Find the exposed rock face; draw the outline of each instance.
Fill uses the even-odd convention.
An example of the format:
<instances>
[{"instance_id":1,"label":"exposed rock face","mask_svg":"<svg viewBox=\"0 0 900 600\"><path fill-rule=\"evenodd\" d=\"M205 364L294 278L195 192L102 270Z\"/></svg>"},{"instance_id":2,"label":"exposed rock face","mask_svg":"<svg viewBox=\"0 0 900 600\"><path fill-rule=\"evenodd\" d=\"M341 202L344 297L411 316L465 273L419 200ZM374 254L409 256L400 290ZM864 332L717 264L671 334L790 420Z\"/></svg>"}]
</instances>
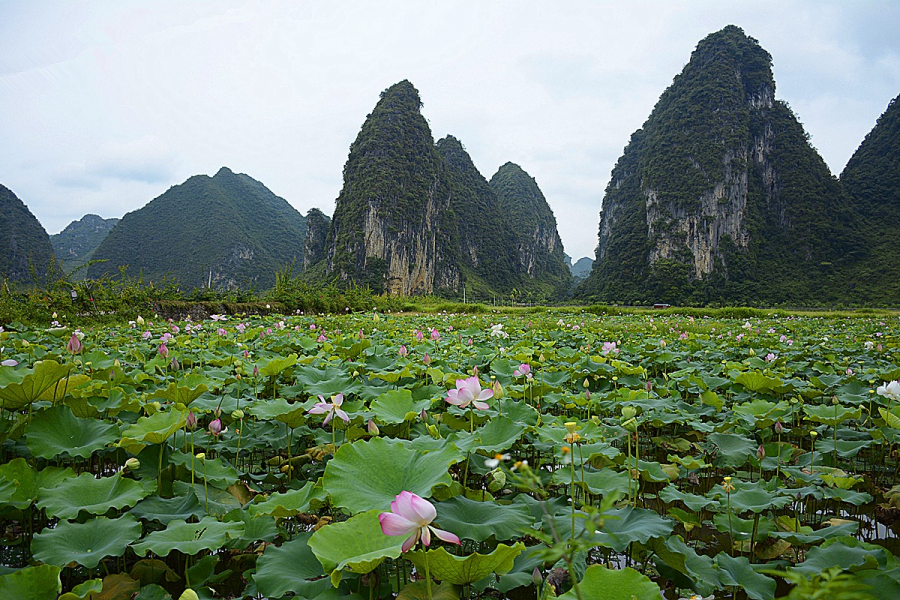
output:
<instances>
[{"instance_id":1,"label":"exposed rock face","mask_svg":"<svg viewBox=\"0 0 900 600\"><path fill-rule=\"evenodd\" d=\"M644 126L634 134L616 166L604 198L595 266L580 294L609 301L728 302L762 303L801 301L814 295L814 278L845 250L847 237L840 224L848 208L840 188L809 141L798 120L784 103L776 100L770 55L737 27L730 26L701 40L684 70L662 96Z\"/></svg>"},{"instance_id":2,"label":"exposed rock face","mask_svg":"<svg viewBox=\"0 0 900 600\"><path fill-rule=\"evenodd\" d=\"M313 265L318 263L325 259L327 238L330 225L331 219L320 210L314 208L309 210L306 216L306 231L303 256L303 270L307 270Z\"/></svg>"},{"instance_id":3,"label":"exposed rock face","mask_svg":"<svg viewBox=\"0 0 900 600\"><path fill-rule=\"evenodd\" d=\"M62 263L62 267L66 272L70 273L90 260L93 253L114 226L118 223L119 219L115 218L106 219L94 214L87 214L79 220L74 221L58 234L51 235L50 239L57 257Z\"/></svg>"},{"instance_id":4,"label":"exposed rock face","mask_svg":"<svg viewBox=\"0 0 900 600\"><path fill-rule=\"evenodd\" d=\"M508 162L500 167L491 179L490 183L501 202L502 210L508 217L516 239L516 254L521 267L530 277L537 278L549 277L561 283L567 283L570 278L569 270L566 265L562 243L558 233L555 217L543 194L534 179L518 165Z\"/></svg>"},{"instance_id":5,"label":"exposed rock face","mask_svg":"<svg viewBox=\"0 0 900 600\"><path fill-rule=\"evenodd\" d=\"M275 272L289 265L301 264L306 226L306 219L286 201L273 193L261 183L244 174L237 174L224 167L213 177L198 175L172 188L140 209L124 216L93 253L93 258L109 261L90 265L88 276L96 278L105 275L116 276L121 265L129 276L143 276L146 281L160 282L164 278L173 279L186 288L212 287L219 289L247 288L266 289L274 283Z\"/></svg>"},{"instance_id":6,"label":"exposed rock face","mask_svg":"<svg viewBox=\"0 0 900 600\"><path fill-rule=\"evenodd\" d=\"M0 184L0 280L7 278L12 282L27 284L45 282L53 259L54 253L47 232L23 202L9 189Z\"/></svg>"},{"instance_id":7,"label":"exposed rock face","mask_svg":"<svg viewBox=\"0 0 900 600\"><path fill-rule=\"evenodd\" d=\"M398 295L429 294L441 289L457 290L460 283L457 255L456 222L450 209L451 193L443 171L443 162L435 147L428 124L420 113L421 104L417 90L406 80L386 89L352 145L344 171L344 186L338 198L326 249L327 272L337 274L341 280L350 280Z\"/></svg>"}]
</instances>

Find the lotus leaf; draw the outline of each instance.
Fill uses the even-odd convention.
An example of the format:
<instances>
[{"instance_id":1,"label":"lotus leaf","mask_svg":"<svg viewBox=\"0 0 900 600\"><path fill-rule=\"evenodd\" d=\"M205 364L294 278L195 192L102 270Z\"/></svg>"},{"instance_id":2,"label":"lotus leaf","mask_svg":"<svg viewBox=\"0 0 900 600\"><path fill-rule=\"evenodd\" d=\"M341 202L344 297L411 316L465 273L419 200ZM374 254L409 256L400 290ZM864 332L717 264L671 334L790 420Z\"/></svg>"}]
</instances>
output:
<instances>
[{"instance_id":1,"label":"lotus leaf","mask_svg":"<svg viewBox=\"0 0 900 600\"><path fill-rule=\"evenodd\" d=\"M837 566L845 570L854 569L858 567L867 568L877 568L884 565L886 558L885 549L867 544L863 545L856 543L855 538L835 538L823 544L812 548L807 552L806 560L795 566L794 570L809 576L817 574L831 567Z\"/></svg>"},{"instance_id":2,"label":"lotus leaf","mask_svg":"<svg viewBox=\"0 0 900 600\"><path fill-rule=\"evenodd\" d=\"M295 371L295 378L305 389L307 393L313 396L322 395L325 399L342 392L346 396L356 393L363 387L359 381L353 379L345 369L337 365L329 364L323 369L310 366L299 366Z\"/></svg>"},{"instance_id":3,"label":"lotus leaf","mask_svg":"<svg viewBox=\"0 0 900 600\"><path fill-rule=\"evenodd\" d=\"M396 600L459 600L459 596L460 592L458 586L448 583L434 584L429 595L429 589L426 581L418 581L407 584L397 595Z\"/></svg>"},{"instance_id":4,"label":"lotus leaf","mask_svg":"<svg viewBox=\"0 0 900 600\"><path fill-rule=\"evenodd\" d=\"M618 472L612 469L599 469L586 468L583 473L583 481L581 469L576 470L575 479L575 484L586 488L590 493L605 496L618 493L623 496L627 494L629 485L627 472ZM569 485L571 481L571 471L567 469L560 469L554 472L551 482L557 485Z\"/></svg>"},{"instance_id":5,"label":"lotus leaf","mask_svg":"<svg viewBox=\"0 0 900 600\"><path fill-rule=\"evenodd\" d=\"M239 479L239 472L223 458L207 458L200 460L177 450L172 453L170 460L173 464L184 466L189 472L192 467L196 478L201 480L205 479L209 484L224 490Z\"/></svg>"},{"instance_id":6,"label":"lotus leaf","mask_svg":"<svg viewBox=\"0 0 900 600\"><path fill-rule=\"evenodd\" d=\"M613 509L603 514L604 522L602 528L593 533L591 539L594 544L610 548L621 553L631 542L647 543L651 538L671 535L675 522L661 517L653 511L640 508L627 507L620 509ZM554 518L555 527L561 539L571 536L571 521L568 514L564 513L551 517L544 516L544 529L549 531L548 518ZM584 535L584 521L579 517L575 523L575 536Z\"/></svg>"},{"instance_id":7,"label":"lotus leaf","mask_svg":"<svg viewBox=\"0 0 900 600\"><path fill-rule=\"evenodd\" d=\"M0 576L0 598L20 600L44 600L56 598L62 589L60 577L61 568L53 565L40 565L33 567L28 567Z\"/></svg>"},{"instance_id":8,"label":"lotus leaf","mask_svg":"<svg viewBox=\"0 0 900 600\"><path fill-rule=\"evenodd\" d=\"M92 600L102 592L102 579L97 578L95 579L90 579L73 587L71 591L60 596L58 600Z\"/></svg>"},{"instance_id":9,"label":"lotus leaf","mask_svg":"<svg viewBox=\"0 0 900 600\"><path fill-rule=\"evenodd\" d=\"M289 491L285 493L274 493L262 502L248 506L248 511L253 517L266 516L272 516L278 518L292 517L302 512L308 511L313 504L324 504L326 495L324 490L312 482L307 482L301 489Z\"/></svg>"},{"instance_id":10,"label":"lotus leaf","mask_svg":"<svg viewBox=\"0 0 900 600\"><path fill-rule=\"evenodd\" d=\"M82 419L75 416L69 407L63 405L53 407L37 414L26 428L26 442L33 455L40 458L53 459L60 455L85 458L119 439L119 430L116 425L93 419Z\"/></svg>"},{"instance_id":11,"label":"lotus leaf","mask_svg":"<svg viewBox=\"0 0 900 600\"><path fill-rule=\"evenodd\" d=\"M91 514L105 514L110 508L119 509L133 506L140 500L149 494L153 486L144 486L141 482L124 478L118 473L110 477L96 478L88 472L77 477L64 480L53 489L41 489L38 495L37 507L46 510L48 514L63 519L75 519L82 510Z\"/></svg>"},{"instance_id":12,"label":"lotus leaf","mask_svg":"<svg viewBox=\"0 0 900 600\"><path fill-rule=\"evenodd\" d=\"M54 529L47 529L33 538L32 547L35 559L47 564L63 567L74 562L91 569L97 566L104 557L121 555L127 546L139 538L141 534L141 525L132 515L126 514L117 519L108 519L104 517L96 517L82 524L62 520Z\"/></svg>"},{"instance_id":13,"label":"lotus leaf","mask_svg":"<svg viewBox=\"0 0 900 600\"><path fill-rule=\"evenodd\" d=\"M858 407L854 409L844 407L839 404L834 405L828 404L826 405L818 405L814 406L806 405L802 408L810 420L825 424L831 427L835 427L846 420L850 419L859 420L861 417L862 409Z\"/></svg>"},{"instance_id":14,"label":"lotus leaf","mask_svg":"<svg viewBox=\"0 0 900 600\"><path fill-rule=\"evenodd\" d=\"M431 399L425 399L414 401L411 390L403 388L386 392L371 403L371 409L382 423L395 424L402 423L408 420L415 420L424 409L431 408Z\"/></svg>"},{"instance_id":15,"label":"lotus leaf","mask_svg":"<svg viewBox=\"0 0 900 600\"><path fill-rule=\"evenodd\" d=\"M755 571L746 557L732 557L724 552L718 554L714 560L719 570L719 579L722 584L728 586L736 586L744 590L749 598L753 600L772 600L775 596L776 582L772 579Z\"/></svg>"},{"instance_id":16,"label":"lotus leaf","mask_svg":"<svg viewBox=\"0 0 900 600\"><path fill-rule=\"evenodd\" d=\"M730 495L730 501L732 509L739 512L750 511L757 513L768 510L781 508L791 502L791 497L786 495L780 495L778 490L770 490L758 483L752 484L742 482L737 485L737 490Z\"/></svg>"},{"instance_id":17,"label":"lotus leaf","mask_svg":"<svg viewBox=\"0 0 900 600\"><path fill-rule=\"evenodd\" d=\"M21 509L29 507L37 496L39 488L38 475L23 458L16 458L0 466L0 507L5 506Z\"/></svg>"},{"instance_id":18,"label":"lotus leaf","mask_svg":"<svg viewBox=\"0 0 900 600\"><path fill-rule=\"evenodd\" d=\"M459 496L437 504L437 521L441 528L453 532L461 538L481 542L493 537L500 542L522 535L533 523L532 515L524 506L514 505L502 505L491 502L480 502Z\"/></svg>"},{"instance_id":19,"label":"lotus leaf","mask_svg":"<svg viewBox=\"0 0 900 600\"><path fill-rule=\"evenodd\" d=\"M400 492L406 490L425 498L430 497L433 486L440 484L450 485L451 480L447 468L456 458L455 451L435 451L426 454L409 449L402 441L389 441L381 437L366 441L361 440L341 446L333 458L326 466L323 485L335 504L356 513L375 508L387 510L391 503Z\"/></svg>"},{"instance_id":20,"label":"lotus leaf","mask_svg":"<svg viewBox=\"0 0 900 600\"><path fill-rule=\"evenodd\" d=\"M734 381L745 389L752 392L769 391L781 385L781 381L776 378L771 378L757 372L745 372L737 376Z\"/></svg>"},{"instance_id":21,"label":"lotus leaf","mask_svg":"<svg viewBox=\"0 0 900 600\"><path fill-rule=\"evenodd\" d=\"M290 403L283 398L277 398L273 400L259 401L253 404L249 410L250 413L259 419L270 420L275 420L283 423L292 428L296 428L304 424L307 421L306 414L307 409L300 403Z\"/></svg>"},{"instance_id":22,"label":"lotus leaf","mask_svg":"<svg viewBox=\"0 0 900 600\"><path fill-rule=\"evenodd\" d=\"M200 518L206 515L193 490L188 490L187 493L171 498L162 498L157 495L149 496L138 503L129 513L142 520L155 520L165 525L175 519L187 520L193 518Z\"/></svg>"},{"instance_id":23,"label":"lotus leaf","mask_svg":"<svg viewBox=\"0 0 900 600\"><path fill-rule=\"evenodd\" d=\"M137 422L127 428L122 434L122 438L118 445L130 449L137 447L138 451L140 447L149 444L161 444L167 440L178 430L186 425L187 411L173 410L155 412L153 415L139 418Z\"/></svg>"},{"instance_id":24,"label":"lotus leaf","mask_svg":"<svg viewBox=\"0 0 900 600\"><path fill-rule=\"evenodd\" d=\"M378 516L383 510L371 510L352 517L346 521L325 526L314 532L307 543L324 568L326 573L330 573L332 582L336 587L342 569L347 568L354 573L367 573L373 570L386 558L398 558L401 553L401 547L405 539L403 536L387 536L382 531Z\"/></svg>"},{"instance_id":25,"label":"lotus leaf","mask_svg":"<svg viewBox=\"0 0 900 600\"><path fill-rule=\"evenodd\" d=\"M326 573L309 546L308 541L313 532L304 532L295 536L293 540L286 542L279 547L269 545L262 556L258 559L256 572L253 577L259 591L263 596L275 598L281 597L291 592L299 596L312 598L332 587L330 580L322 577Z\"/></svg>"},{"instance_id":26,"label":"lotus leaf","mask_svg":"<svg viewBox=\"0 0 900 600\"><path fill-rule=\"evenodd\" d=\"M223 547L229 539L240 537L244 530L243 522L223 523L212 517L205 517L198 523L188 523L182 520L175 520L170 522L165 530L152 532L145 537L143 541L131 545L133 549L138 556L144 556L149 552L153 552L156 556L165 557L173 550L177 550L185 554L193 555L205 550L217 550Z\"/></svg>"},{"instance_id":27,"label":"lotus leaf","mask_svg":"<svg viewBox=\"0 0 900 600\"><path fill-rule=\"evenodd\" d=\"M713 433L708 436L708 440L714 444L718 448L720 460L724 466L735 467L743 465L751 456L755 456L759 444L755 441L736 434L718 433Z\"/></svg>"},{"instance_id":28,"label":"lotus leaf","mask_svg":"<svg viewBox=\"0 0 900 600\"><path fill-rule=\"evenodd\" d=\"M525 550L525 544L518 542L513 545L498 544L490 554L473 553L464 557L454 556L442 547L433 550L409 552L408 558L415 565L418 572L425 573L426 551L429 571L433 577L441 581L457 585L467 585L485 578L493 573L504 574L513 568L515 558Z\"/></svg>"},{"instance_id":29,"label":"lotus leaf","mask_svg":"<svg viewBox=\"0 0 900 600\"><path fill-rule=\"evenodd\" d=\"M594 600L659 600L661 593L659 587L646 576L628 567L624 569L611 570L601 565L591 565L585 572L584 576L579 585L583 598L590 598ZM576 600L578 596L576 590L572 589L560 596L560 600Z\"/></svg>"},{"instance_id":30,"label":"lotus leaf","mask_svg":"<svg viewBox=\"0 0 900 600\"><path fill-rule=\"evenodd\" d=\"M159 389L147 397L148 402L157 399L161 399L174 404L189 405L209 389L208 385L209 381L196 375L190 375L178 382L170 383L166 389ZM196 382L194 379L188 380L189 377L199 379L204 382ZM191 388L192 383L197 384Z\"/></svg>"},{"instance_id":31,"label":"lotus leaf","mask_svg":"<svg viewBox=\"0 0 900 600\"><path fill-rule=\"evenodd\" d=\"M37 361L32 369L3 370L3 379L0 383L0 408L12 411L19 410L29 405L67 376L73 368L72 364L61 365L53 360Z\"/></svg>"}]
</instances>

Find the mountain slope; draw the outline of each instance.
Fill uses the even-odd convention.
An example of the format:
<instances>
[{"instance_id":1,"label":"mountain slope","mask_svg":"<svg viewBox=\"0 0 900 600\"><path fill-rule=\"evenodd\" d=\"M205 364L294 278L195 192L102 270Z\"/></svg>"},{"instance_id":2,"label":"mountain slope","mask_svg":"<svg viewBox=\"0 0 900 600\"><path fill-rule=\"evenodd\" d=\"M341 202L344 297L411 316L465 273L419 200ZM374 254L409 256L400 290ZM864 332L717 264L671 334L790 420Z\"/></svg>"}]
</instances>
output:
<instances>
[{"instance_id":1,"label":"mountain slope","mask_svg":"<svg viewBox=\"0 0 900 600\"><path fill-rule=\"evenodd\" d=\"M45 282L54 256L49 236L43 227L23 202L9 189L0 184L0 279L6 278L15 283L27 284Z\"/></svg>"},{"instance_id":2,"label":"mountain slope","mask_svg":"<svg viewBox=\"0 0 900 600\"><path fill-rule=\"evenodd\" d=\"M93 259L109 259L104 263L89 267L89 277L118 274L120 264L132 276L142 274L145 280L157 281L165 277L173 277L183 286L196 288L210 285L217 289L248 288L266 289L274 283L274 272L289 264L301 264L307 221L298 211L259 182L243 174L236 174L224 167L213 177L197 175L172 188L137 211L126 214L95 251Z\"/></svg>"},{"instance_id":3,"label":"mountain slope","mask_svg":"<svg viewBox=\"0 0 900 600\"><path fill-rule=\"evenodd\" d=\"M90 260L93 253L109 232L118 222L118 218L105 219L93 214L87 214L79 220L71 222L62 232L49 236L57 258L62 262L62 267L67 273L71 273ZM84 275L80 271L78 275Z\"/></svg>"},{"instance_id":4,"label":"mountain slope","mask_svg":"<svg viewBox=\"0 0 900 600\"><path fill-rule=\"evenodd\" d=\"M341 280L370 285L374 289L402 295L433 293L440 290L458 290L460 282L457 254L458 243L454 216L449 209L451 196L441 157L435 148L429 126L420 113L421 103L417 90L406 80L384 91L351 147L344 169L344 184L337 201L327 244L327 272Z\"/></svg>"},{"instance_id":5,"label":"mountain slope","mask_svg":"<svg viewBox=\"0 0 900 600\"><path fill-rule=\"evenodd\" d=\"M871 131L848 162L840 179L862 220L867 242L864 255L848 272L850 296L857 302L865 304L896 304L900 298L900 247L897 243L895 229L900 219L900 95L892 100Z\"/></svg>"},{"instance_id":6,"label":"mountain slope","mask_svg":"<svg viewBox=\"0 0 900 600\"><path fill-rule=\"evenodd\" d=\"M613 171L603 200L597 254L593 270L577 294L585 299L633 303L817 304L838 297L831 285L836 271L860 249L855 236L858 227L842 189L810 142L799 121L786 104L776 99L770 55L738 27L729 26L702 39L684 69L663 94L642 128L635 132Z\"/></svg>"}]
</instances>

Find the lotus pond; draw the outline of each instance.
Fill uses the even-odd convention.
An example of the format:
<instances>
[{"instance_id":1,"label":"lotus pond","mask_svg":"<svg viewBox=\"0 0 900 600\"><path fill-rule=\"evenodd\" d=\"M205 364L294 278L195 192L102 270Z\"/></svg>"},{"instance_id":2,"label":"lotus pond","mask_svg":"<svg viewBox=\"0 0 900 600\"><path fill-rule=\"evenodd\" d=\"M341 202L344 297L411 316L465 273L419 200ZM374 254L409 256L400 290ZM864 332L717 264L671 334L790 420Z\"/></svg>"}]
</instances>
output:
<instances>
[{"instance_id":1,"label":"lotus pond","mask_svg":"<svg viewBox=\"0 0 900 600\"><path fill-rule=\"evenodd\" d=\"M138 322L80 332L58 324L42 330L11 324L0 335L0 598L37 599L289 598L568 598L593 599L840 597L900 598L900 485L900 397L897 316L841 318L782 316L744 320L660 315L601 316L566 313L515 315L397 315L370 313L338 316L224 317L201 322Z\"/></svg>"}]
</instances>

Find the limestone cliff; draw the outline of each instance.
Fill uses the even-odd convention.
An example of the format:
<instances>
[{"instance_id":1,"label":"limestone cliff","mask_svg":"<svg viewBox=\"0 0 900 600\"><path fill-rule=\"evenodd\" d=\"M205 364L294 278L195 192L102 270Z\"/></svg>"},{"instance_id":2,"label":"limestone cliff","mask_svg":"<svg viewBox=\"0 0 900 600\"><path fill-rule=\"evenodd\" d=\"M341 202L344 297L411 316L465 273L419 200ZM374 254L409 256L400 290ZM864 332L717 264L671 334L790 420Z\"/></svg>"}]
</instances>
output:
<instances>
[{"instance_id":1,"label":"limestone cliff","mask_svg":"<svg viewBox=\"0 0 900 600\"><path fill-rule=\"evenodd\" d=\"M24 284L45 283L52 265L54 254L47 232L23 202L9 189L0 184L0 284L5 278L12 282Z\"/></svg>"},{"instance_id":2,"label":"limestone cliff","mask_svg":"<svg viewBox=\"0 0 900 600\"><path fill-rule=\"evenodd\" d=\"M374 289L400 295L429 294L441 290L458 290L461 276L457 264L457 235L454 214L450 211L451 193L443 169L443 161L435 148L430 129L420 112L421 104L417 90L406 80L385 90L351 147L344 171L344 186L338 198L326 248L327 270L342 280L370 285Z\"/></svg>"},{"instance_id":3,"label":"limestone cliff","mask_svg":"<svg viewBox=\"0 0 900 600\"><path fill-rule=\"evenodd\" d=\"M302 267L304 271L308 269L312 266L324 260L325 254L327 237L331 221L331 219L320 210L316 208L311 208L306 215L306 230L303 255L303 263Z\"/></svg>"},{"instance_id":4,"label":"limestone cliff","mask_svg":"<svg viewBox=\"0 0 900 600\"><path fill-rule=\"evenodd\" d=\"M603 200L596 260L590 277L581 288L580 295L606 301L770 304L805 301L817 295L816 278L827 274L852 243L844 224L849 221L846 197L809 140L798 120L785 103L776 100L770 55L738 27L730 26L701 40L685 68L663 94L642 128L635 132L614 170Z\"/></svg>"}]
</instances>

